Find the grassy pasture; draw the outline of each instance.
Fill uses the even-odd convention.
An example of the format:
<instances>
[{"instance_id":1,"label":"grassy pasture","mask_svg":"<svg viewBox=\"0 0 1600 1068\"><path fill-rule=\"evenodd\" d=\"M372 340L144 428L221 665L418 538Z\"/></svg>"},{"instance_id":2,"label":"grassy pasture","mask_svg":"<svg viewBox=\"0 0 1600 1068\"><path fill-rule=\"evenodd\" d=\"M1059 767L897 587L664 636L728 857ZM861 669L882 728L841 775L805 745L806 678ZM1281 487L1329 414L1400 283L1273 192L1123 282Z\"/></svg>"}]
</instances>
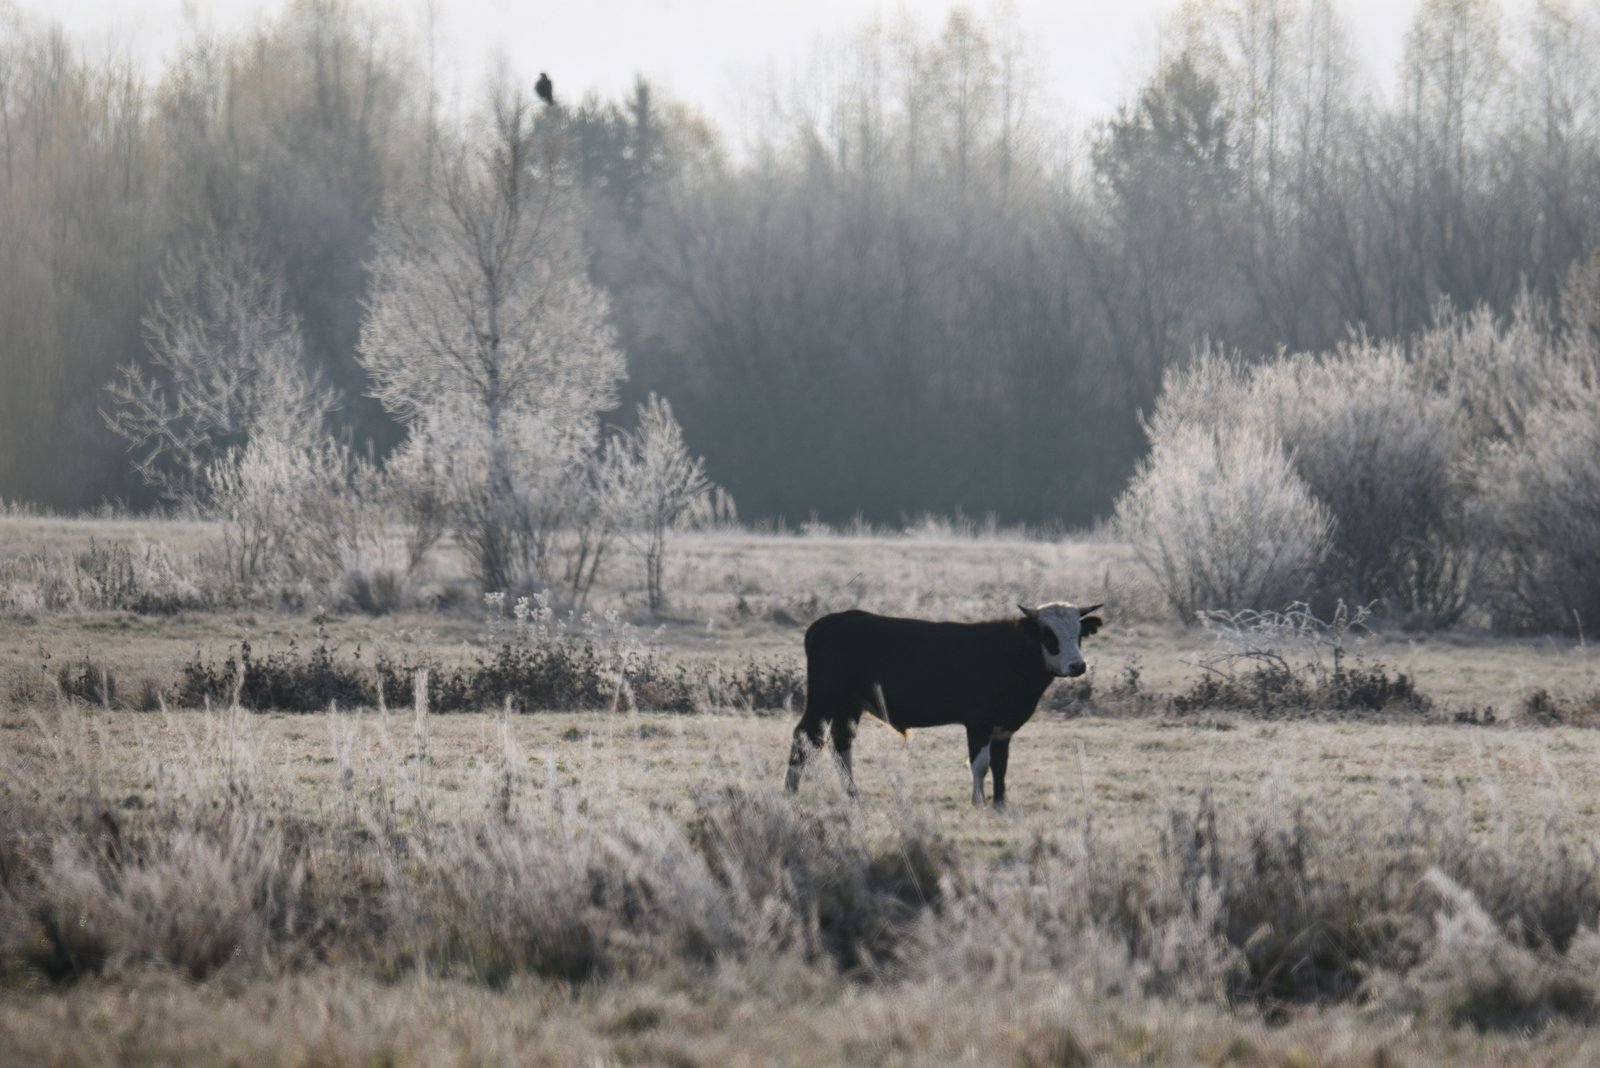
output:
<instances>
[{"instance_id":1,"label":"grassy pasture","mask_svg":"<svg viewBox=\"0 0 1600 1068\"><path fill-rule=\"evenodd\" d=\"M1374 636L1360 654L1411 674L1435 707L1428 716L1263 721L1230 712L1174 717L1163 702L1199 677L1209 638L1169 623L1123 547L1094 541L716 534L685 538L674 573L672 618L645 623L665 656L795 656L808 618L849 605L948 618L986 618L1023 599L1106 600L1108 627L1088 648L1096 696L1039 713L1012 747L1009 812L973 809L958 728L898 734L865 724L857 744L858 807L844 799L834 770L819 761L793 803L778 791L794 716L729 712L416 716L410 708L307 714L180 710L142 714L60 702L38 683L41 665L86 656L127 678L168 679L194 651L314 641L313 612L62 613L0 619L0 1063L1071 1064L1570 1064L1596 1060L1600 938L1594 934L1600 731L1518 722L1534 689L1580 698L1600 690L1600 666L1584 644L1468 635ZM389 643L460 657L494 640L472 607L374 618L332 612L322 623L341 652ZM10 518L0 522L1 557L118 538L177 538L203 552L206 528ZM1362 990L1303 998L1286 975L1340 969L1339 954L1362 958ZM62 957L40 915L73 916L95 967L52 981ZM818 949L842 893L879 955ZM636 611L629 560L614 561L595 605ZM576 929L596 965L579 977L547 955ZM1453 711L1491 707L1494 727L1453 725ZM823 845L797 869L782 866L815 833ZM914 874L915 895L882 875ZM446 555L431 581L453 582Z\"/></svg>"},{"instance_id":2,"label":"grassy pasture","mask_svg":"<svg viewBox=\"0 0 1600 1068\"><path fill-rule=\"evenodd\" d=\"M440 968L390 977L334 946L321 964L226 966L199 982L139 960L61 987L13 974L0 1005L0 1057L8 1063L160 1063L174 1059L293 1064L374 1063L921 1064L1232 1063L1249 1064L1576 1063L1596 1051L1595 1031L1577 1022L1483 1033L1430 1016L1348 1005L1296 1006L1274 1014L1209 998L1135 996L1087 970L924 974L877 982L846 976L786 952L730 954L726 963L666 965L581 983L524 973L490 985ZM0 721L5 773L56 835L99 807L114 814L124 840L158 834L164 822L238 793L265 822L303 827L302 860L319 882L343 883L337 852L353 779L357 808L399 807L398 826L469 837L509 795L514 833L619 836L640 825L691 826L703 800L732 785L773 804L788 739L787 719L741 715L461 715L418 720L406 710L310 715L184 712L144 715L87 709L9 709ZM1176 813L1195 813L1208 789L1226 837L1259 820L1278 827L1293 808L1313 806L1332 842L1348 839L1358 852L1422 811L1433 834L1458 814L1471 836L1505 847L1538 827L1541 857L1557 841L1583 849L1600 799L1600 732L1219 720L1202 727L1161 718L1107 719L1042 715L1018 738L1008 813L971 808L959 731L921 731L905 744L887 730L865 731L858 746L859 810L842 799L833 768L814 767L794 808L821 819L854 822L863 841L892 842L908 828L952 846L964 877L1003 887L1039 876L1027 856L1093 839L1100 863L1119 868L1158 864ZM175 924L199 906L182 889L148 907L175 910ZM345 899L338 906L361 916L367 903Z\"/></svg>"},{"instance_id":3,"label":"grassy pasture","mask_svg":"<svg viewBox=\"0 0 1600 1068\"><path fill-rule=\"evenodd\" d=\"M1015 859L1035 836L1091 825L1137 855L1152 852L1167 811L1188 808L1208 789L1222 811L1242 812L1264 802L1280 809L1298 798L1380 820L1417 797L1438 808L1460 808L1477 829L1557 815L1577 827L1600 816L1600 731L1579 728L1495 729L1368 723L1263 723L1232 717L1211 718L1198 725L1166 717L1120 719L1040 714L1017 736L1008 777L1011 805L1003 813L974 809L960 728L913 731L908 740L868 719L856 743L856 776L863 798L859 813L870 833L888 832L908 809L934 824L941 836L990 861ZM135 812L155 805L187 761L200 765L232 744L290 810L313 820L336 807L343 768L372 780L424 756L430 807L451 819L483 806L507 752L516 754L516 789L530 816L546 817L580 803L586 815L615 822L645 810L687 821L701 798L725 786L774 787L781 783L793 724L785 717L732 714L465 714L428 718L423 744L411 710L302 715L183 711L148 715L80 709L65 713L12 710L4 722L7 755L20 775L47 790L63 768L55 749L93 754L87 765L107 802ZM808 769L801 795L820 806L843 804L836 769L820 761Z\"/></svg>"}]
</instances>

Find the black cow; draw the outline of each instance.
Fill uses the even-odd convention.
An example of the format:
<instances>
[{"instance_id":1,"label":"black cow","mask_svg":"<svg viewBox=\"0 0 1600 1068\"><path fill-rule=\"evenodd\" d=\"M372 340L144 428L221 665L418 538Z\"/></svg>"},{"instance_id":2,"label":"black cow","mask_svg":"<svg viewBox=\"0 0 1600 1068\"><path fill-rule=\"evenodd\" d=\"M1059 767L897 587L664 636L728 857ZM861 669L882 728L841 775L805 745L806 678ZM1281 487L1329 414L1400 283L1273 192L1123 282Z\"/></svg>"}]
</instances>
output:
<instances>
[{"instance_id":1,"label":"black cow","mask_svg":"<svg viewBox=\"0 0 1600 1068\"><path fill-rule=\"evenodd\" d=\"M1078 644L1102 626L1098 604L1081 609L1069 603L1050 603L1035 609L1022 608L1022 617L981 623L937 622L881 616L857 610L831 614L816 621L806 632L807 696L804 714L794 733L787 778L788 790L795 791L807 757L823 745L823 726L827 724L850 793L855 794L850 750L862 712L871 712L902 733L909 729L960 723L966 727L975 804L984 804L983 779L992 767L995 806L1003 805L1010 738L1032 715L1044 691L1056 677L1079 677L1086 669Z\"/></svg>"}]
</instances>

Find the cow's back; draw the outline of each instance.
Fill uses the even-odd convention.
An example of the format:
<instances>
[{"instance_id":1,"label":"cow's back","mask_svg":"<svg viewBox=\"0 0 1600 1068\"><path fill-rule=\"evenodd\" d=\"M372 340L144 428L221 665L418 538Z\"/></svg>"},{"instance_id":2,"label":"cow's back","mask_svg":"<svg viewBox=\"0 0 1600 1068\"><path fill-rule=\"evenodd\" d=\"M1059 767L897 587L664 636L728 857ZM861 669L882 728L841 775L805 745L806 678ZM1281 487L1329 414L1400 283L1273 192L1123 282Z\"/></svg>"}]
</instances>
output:
<instances>
[{"instance_id":1,"label":"cow's back","mask_svg":"<svg viewBox=\"0 0 1600 1068\"><path fill-rule=\"evenodd\" d=\"M951 630L964 625L883 616L861 610L848 610L821 617L808 628L804 643L809 667L815 665L850 680L855 685L881 683L883 672L938 672L941 661L948 663L949 654L957 651L956 633Z\"/></svg>"},{"instance_id":2,"label":"cow's back","mask_svg":"<svg viewBox=\"0 0 1600 1068\"><path fill-rule=\"evenodd\" d=\"M822 715L853 714L862 708L878 711L879 692L890 722L897 727L928 726L960 721L1004 704L1011 689L1028 686L1027 643L1018 644L1016 629L1004 623L950 623L882 616L857 609L824 616L809 627L805 637L808 671L808 707L818 701Z\"/></svg>"}]
</instances>

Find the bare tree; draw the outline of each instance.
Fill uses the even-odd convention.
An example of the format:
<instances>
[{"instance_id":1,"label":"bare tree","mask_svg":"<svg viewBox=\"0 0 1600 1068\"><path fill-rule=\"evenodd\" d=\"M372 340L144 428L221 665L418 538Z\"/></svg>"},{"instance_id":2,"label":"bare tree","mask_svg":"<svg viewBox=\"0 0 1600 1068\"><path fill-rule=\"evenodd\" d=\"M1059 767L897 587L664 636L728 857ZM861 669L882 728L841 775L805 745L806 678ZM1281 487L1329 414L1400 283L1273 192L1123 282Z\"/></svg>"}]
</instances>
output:
<instances>
[{"instance_id":1,"label":"bare tree","mask_svg":"<svg viewBox=\"0 0 1600 1068\"><path fill-rule=\"evenodd\" d=\"M480 429L484 461L471 508L459 511L456 522L486 590L500 590L536 577L537 500L520 472L543 455L513 457L513 444L533 426L561 457L573 454L572 443L593 440L597 413L613 407L625 364L608 321L607 298L588 280L580 198L560 152L559 117L536 123L530 98L504 81L491 91L489 114L476 134L445 150L436 181L421 193L420 201L390 212L382 227L358 356L372 378L371 392L388 410L409 423L444 403L455 416Z\"/></svg>"},{"instance_id":2,"label":"bare tree","mask_svg":"<svg viewBox=\"0 0 1600 1068\"><path fill-rule=\"evenodd\" d=\"M119 378L105 387L111 406L100 413L110 429L128 442L136 471L172 501L203 504L207 495L204 469L212 460L262 434L282 443L310 444L322 438L327 419L338 406L338 395L305 367L298 320L285 309L282 286L237 243L212 240L173 259L162 273L162 294L144 319L150 354L149 369L131 363L119 368Z\"/></svg>"},{"instance_id":3,"label":"bare tree","mask_svg":"<svg viewBox=\"0 0 1600 1068\"><path fill-rule=\"evenodd\" d=\"M714 486L705 476L703 460L690 454L668 401L653 394L638 409L638 427L608 440L599 468L598 479L600 495L612 516L619 534L645 563L647 593L651 610L658 612L664 603L663 578L669 535L706 512Z\"/></svg>"}]
</instances>

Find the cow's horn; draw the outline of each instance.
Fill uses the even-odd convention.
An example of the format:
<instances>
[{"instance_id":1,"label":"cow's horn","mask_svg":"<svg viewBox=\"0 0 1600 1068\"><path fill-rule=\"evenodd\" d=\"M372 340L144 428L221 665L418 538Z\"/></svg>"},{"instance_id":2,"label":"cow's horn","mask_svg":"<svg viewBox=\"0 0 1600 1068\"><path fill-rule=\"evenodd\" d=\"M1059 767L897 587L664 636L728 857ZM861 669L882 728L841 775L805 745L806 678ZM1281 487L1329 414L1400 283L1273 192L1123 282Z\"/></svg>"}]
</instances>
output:
<instances>
[{"instance_id":1,"label":"cow's horn","mask_svg":"<svg viewBox=\"0 0 1600 1068\"><path fill-rule=\"evenodd\" d=\"M1038 616L1038 609L1028 607L1019 603L1018 607L1028 619L1037 621Z\"/></svg>"},{"instance_id":2,"label":"cow's horn","mask_svg":"<svg viewBox=\"0 0 1600 1068\"><path fill-rule=\"evenodd\" d=\"M1080 616L1087 615L1099 610L1103 607L1103 603L1098 603L1094 605L1085 607L1079 609Z\"/></svg>"}]
</instances>

